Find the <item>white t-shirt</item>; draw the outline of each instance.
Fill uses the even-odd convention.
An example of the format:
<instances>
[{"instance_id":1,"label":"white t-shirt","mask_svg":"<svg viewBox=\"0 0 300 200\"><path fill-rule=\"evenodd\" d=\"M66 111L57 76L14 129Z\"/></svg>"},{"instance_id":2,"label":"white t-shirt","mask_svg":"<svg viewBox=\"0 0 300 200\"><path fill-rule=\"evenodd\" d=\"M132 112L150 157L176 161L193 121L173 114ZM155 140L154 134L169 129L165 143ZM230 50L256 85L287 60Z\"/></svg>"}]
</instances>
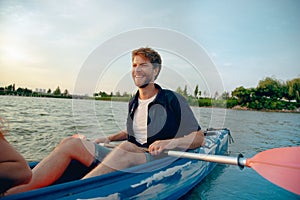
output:
<instances>
[{"instance_id":1,"label":"white t-shirt","mask_svg":"<svg viewBox=\"0 0 300 200\"><path fill-rule=\"evenodd\" d=\"M135 111L133 122L133 126L134 136L137 142L138 142L141 144L143 144L147 142L147 125L148 111L148 107L149 103L153 101L155 99L156 95L146 100L144 100L138 99L139 104L136 110Z\"/></svg>"}]
</instances>

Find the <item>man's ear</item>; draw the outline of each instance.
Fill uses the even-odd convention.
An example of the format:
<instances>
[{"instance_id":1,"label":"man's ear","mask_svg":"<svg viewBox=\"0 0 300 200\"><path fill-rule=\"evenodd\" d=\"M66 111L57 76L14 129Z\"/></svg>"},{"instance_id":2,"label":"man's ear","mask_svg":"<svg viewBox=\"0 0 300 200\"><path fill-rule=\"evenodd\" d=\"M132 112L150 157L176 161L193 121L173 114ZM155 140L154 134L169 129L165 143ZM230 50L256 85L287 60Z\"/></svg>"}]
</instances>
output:
<instances>
[{"instance_id":1,"label":"man's ear","mask_svg":"<svg viewBox=\"0 0 300 200\"><path fill-rule=\"evenodd\" d=\"M158 75L160 70L159 67L155 67L157 68L154 68L154 72L155 80Z\"/></svg>"}]
</instances>

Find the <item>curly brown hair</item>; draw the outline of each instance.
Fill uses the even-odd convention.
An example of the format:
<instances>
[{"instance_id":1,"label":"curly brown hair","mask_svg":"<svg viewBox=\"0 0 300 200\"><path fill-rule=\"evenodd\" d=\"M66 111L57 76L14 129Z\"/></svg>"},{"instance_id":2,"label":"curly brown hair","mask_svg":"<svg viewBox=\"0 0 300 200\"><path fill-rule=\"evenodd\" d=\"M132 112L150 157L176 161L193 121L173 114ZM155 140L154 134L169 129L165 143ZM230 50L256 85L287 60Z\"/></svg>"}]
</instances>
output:
<instances>
[{"instance_id":1,"label":"curly brown hair","mask_svg":"<svg viewBox=\"0 0 300 200\"><path fill-rule=\"evenodd\" d=\"M153 66L155 68L159 68L158 74L156 75L155 79L157 78L160 72L161 68L162 61L161 57L158 52L148 47L142 47L138 49L132 51L132 62L134 58L134 57L138 55L143 57L149 60Z\"/></svg>"}]
</instances>

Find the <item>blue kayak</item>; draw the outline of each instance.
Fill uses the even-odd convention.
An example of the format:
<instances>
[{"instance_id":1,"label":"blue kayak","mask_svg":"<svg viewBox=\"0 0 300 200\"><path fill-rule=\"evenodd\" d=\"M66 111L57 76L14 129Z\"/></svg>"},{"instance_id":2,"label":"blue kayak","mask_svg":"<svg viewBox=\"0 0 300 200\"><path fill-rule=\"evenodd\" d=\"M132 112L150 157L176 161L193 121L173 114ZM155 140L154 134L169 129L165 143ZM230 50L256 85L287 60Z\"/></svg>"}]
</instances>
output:
<instances>
[{"instance_id":1,"label":"blue kayak","mask_svg":"<svg viewBox=\"0 0 300 200\"><path fill-rule=\"evenodd\" d=\"M47 187L9 196L2 199L41 199L45 200L62 199L140 199L177 199L185 194L193 188L214 169L216 163L203 161L192 159L179 158L168 156L148 163L123 170L83 180L79 179L90 170L90 169L73 160L65 173L55 184ZM217 130L210 130L206 131L206 145L203 147L188 151L194 153L223 155L227 152L230 133L229 129L221 129ZM30 163L32 168L38 163Z\"/></svg>"}]
</instances>

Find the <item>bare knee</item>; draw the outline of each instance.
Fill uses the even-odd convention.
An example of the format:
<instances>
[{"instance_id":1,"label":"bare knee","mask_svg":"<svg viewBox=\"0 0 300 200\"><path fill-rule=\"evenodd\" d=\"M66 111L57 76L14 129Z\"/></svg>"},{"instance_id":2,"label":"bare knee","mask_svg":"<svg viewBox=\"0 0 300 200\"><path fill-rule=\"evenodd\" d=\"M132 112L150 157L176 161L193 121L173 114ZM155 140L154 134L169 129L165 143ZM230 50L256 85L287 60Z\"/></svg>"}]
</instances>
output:
<instances>
[{"instance_id":1,"label":"bare knee","mask_svg":"<svg viewBox=\"0 0 300 200\"><path fill-rule=\"evenodd\" d=\"M84 140L77 138L72 137L68 137L68 138L63 139L58 146L54 149L53 154L57 154L63 157L70 159L74 159L79 161L87 166L91 164L91 163L94 159L94 154L95 150L94 143Z\"/></svg>"},{"instance_id":2,"label":"bare knee","mask_svg":"<svg viewBox=\"0 0 300 200\"><path fill-rule=\"evenodd\" d=\"M74 141L75 139L79 139L77 138L75 138L71 136L69 137L67 137L61 140L62 141L58 144L60 145L64 145Z\"/></svg>"},{"instance_id":3,"label":"bare knee","mask_svg":"<svg viewBox=\"0 0 300 200\"><path fill-rule=\"evenodd\" d=\"M60 151L64 153L66 153L70 151L74 151L75 148L79 146L78 145L82 144L82 143L81 139L77 138L70 137L63 139L57 146L54 151Z\"/></svg>"},{"instance_id":4,"label":"bare knee","mask_svg":"<svg viewBox=\"0 0 300 200\"><path fill-rule=\"evenodd\" d=\"M146 158L144 152L139 147L132 143L127 141L123 142L118 146L119 157L126 160L129 164L129 165L133 165L145 163L146 162Z\"/></svg>"},{"instance_id":5,"label":"bare knee","mask_svg":"<svg viewBox=\"0 0 300 200\"><path fill-rule=\"evenodd\" d=\"M139 147L138 147L134 144L130 142L126 141L123 142L117 147L125 151L132 152L138 152L140 150Z\"/></svg>"}]
</instances>

